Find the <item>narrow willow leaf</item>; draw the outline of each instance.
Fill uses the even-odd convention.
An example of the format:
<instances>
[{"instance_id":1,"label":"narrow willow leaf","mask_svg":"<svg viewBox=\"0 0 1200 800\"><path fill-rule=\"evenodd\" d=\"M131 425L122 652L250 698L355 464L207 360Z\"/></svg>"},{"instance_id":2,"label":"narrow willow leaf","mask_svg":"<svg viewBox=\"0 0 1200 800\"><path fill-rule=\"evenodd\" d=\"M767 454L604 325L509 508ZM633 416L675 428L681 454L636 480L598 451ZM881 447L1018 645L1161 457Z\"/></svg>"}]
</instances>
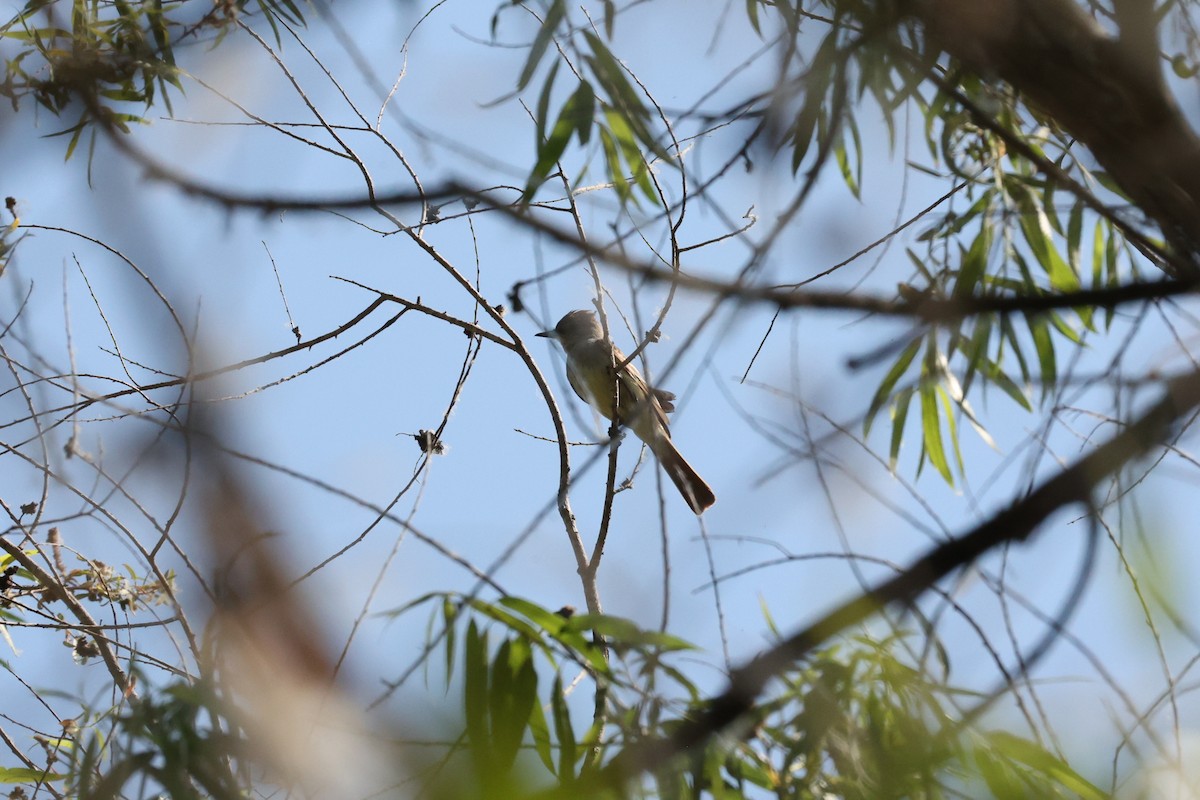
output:
<instances>
[{"instance_id":1,"label":"narrow willow leaf","mask_svg":"<svg viewBox=\"0 0 1200 800\"><path fill-rule=\"evenodd\" d=\"M961 411L982 441L993 449L998 449L994 440L976 416L973 409L966 396L965 390L951 370L944 356L940 356L939 360L942 371L942 378L947 396ZM955 438L955 450L958 457L960 475L964 470L956 434L952 428L951 433ZM953 427L953 417L948 417Z\"/></svg>"},{"instance_id":2,"label":"narrow willow leaf","mask_svg":"<svg viewBox=\"0 0 1200 800\"><path fill-rule=\"evenodd\" d=\"M902 444L905 425L913 393L913 389L906 389L896 394L892 415L892 431L889 454L889 470L894 473L898 462L899 452Z\"/></svg>"},{"instance_id":3,"label":"narrow willow leaf","mask_svg":"<svg viewBox=\"0 0 1200 800\"><path fill-rule=\"evenodd\" d=\"M546 126L548 121L549 107L553 88L560 62L555 61L548 74L539 96L535 114L536 130L536 141L540 143L546 140Z\"/></svg>"},{"instance_id":4,"label":"narrow willow leaf","mask_svg":"<svg viewBox=\"0 0 1200 800\"><path fill-rule=\"evenodd\" d=\"M746 0L746 14L752 28L761 39L762 35L758 13L758 4L759 0Z\"/></svg>"},{"instance_id":5,"label":"narrow willow leaf","mask_svg":"<svg viewBox=\"0 0 1200 800\"><path fill-rule=\"evenodd\" d=\"M604 89L614 110L620 114L637 140L665 161L673 163L670 155L651 133L648 123L649 115L644 105L640 94L627 79L624 69L604 43L595 34L585 31L585 37L592 51L592 55L584 57Z\"/></svg>"},{"instance_id":6,"label":"narrow willow leaf","mask_svg":"<svg viewBox=\"0 0 1200 800\"><path fill-rule=\"evenodd\" d=\"M274 0L268 4L291 24L298 25L304 25L303 17L299 8L292 0Z\"/></svg>"},{"instance_id":7,"label":"narrow willow leaf","mask_svg":"<svg viewBox=\"0 0 1200 800\"><path fill-rule=\"evenodd\" d=\"M812 64L803 82L804 101L790 130L792 145L792 173L796 174L814 139L822 140L822 133L827 130L827 108L826 97L834 81L840 79L837 35L827 35L820 45L812 60Z\"/></svg>"},{"instance_id":8,"label":"narrow willow leaf","mask_svg":"<svg viewBox=\"0 0 1200 800\"><path fill-rule=\"evenodd\" d=\"M643 195L652 205L657 206L661 205L656 187L650 176L650 166L643 155L639 153L638 161L633 172L633 177L636 184L641 191Z\"/></svg>"},{"instance_id":9,"label":"narrow willow leaf","mask_svg":"<svg viewBox=\"0 0 1200 800\"><path fill-rule=\"evenodd\" d=\"M614 139L620 150L622 158L627 165L635 183L646 193L648 188L652 200L657 204L657 197L654 192L653 186L648 177L648 166L636 140L634 132L630 127L626 118L614 109L608 107L605 111L605 116Z\"/></svg>"},{"instance_id":10,"label":"narrow willow leaf","mask_svg":"<svg viewBox=\"0 0 1200 800\"><path fill-rule=\"evenodd\" d=\"M572 135L578 134L582 141L586 139L593 121L595 96L591 86L587 81L583 81L564 105L548 138L538 144L538 160L529 177L521 201L528 202L546 179L566 148Z\"/></svg>"},{"instance_id":11,"label":"narrow willow leaf","mask_svg":"<svg viewBox=\"0 0 1200 800\"><path fill-rule=\"evenodd\" d=\"M494 661L492 671L494 682L490 695L493 745L497 753L497 767L508 772L514 765L524 739L524 733L530 719L532 707L537 705L537 678L530 647L523 639L512 639L500 648Z\"/></svg>"},{"instance_id":12,"label":"narrow willow leaf","mask_svg":"<svg viewBox=\"0 0 1200 800\"><path fill-rule=\"evenodd\" d=\"M555 768L551 746L551 740L548 727L541 703L533 702L530 712L530 717L528 723L535 752L548 771L554 774Z\"/></svg>"},{"instance_id":13,"label":"narrow willow leaf","mask_svg":"<svg viewBox=\"0 0 1200 800\"><path fill-rule=\"evenodd\" d=\"M574 130L581 145L586 145L590 140L590 135L595 120L596 98L593 86L590 82L582 80L573 97L575 104L571 110L571 118Z\"/></svg>"},{"instance_id":14,"label":"narrow willow leaf","mask_svg":"<svg viewBox=\"0 0 1200 800\"><path fill-rule=\"evenodd\" d=\"M564 617L533 602L523 598L511 596L506 596L498 601L499 605L521 614L544 629L551 632L559 630L567 622Z\"/></svg>"},{"instance_id":15,"label":"narrow willow leaf","mask_svg":"<svg viewBox=\"0 0 1200 800\"><path fill-rule=\"evenodd\" d=\"M1043 400L1047 397L1056 384L1057 371L1054 347L1046 317L1039 315L1031 315L1027 317L1029 329L1033 340L1041 372L1040 378L1043 389Z\"/></svg>"},{"instance_id":16,"label":"narrow willow leaf","mask_svg":"<svg viewBox=\"0 0 1200 800\"><path fill-rule=\"evenodd\" d=\"M996 363L989 360L984 367L983 372L989 383L995 385L1027 411L1033 410L1027 395Z\"/></svg>"},{"instance_id":17,"label":"narrow willow leaf","mask_svg":"<svg viewBox=\"0 0 1200 800\"><path fill-rule=\"evenodd\" d=\"M966 366L962 380L962 392L964 396L969 393L975 376L980 366L987 361L987 348L990 341L993 321L991 315L980 315L976 320L971 336L963 348L963 355L966 361Z\"/></svg>"},{"instance_id":18,"label":"narrow willow leaf","mask_svg":"<svg viewBox=\"0 0 1200 800\"><path fill-rule=\"evenodd\" d=\"M50 772L46 770L15 767L0 767L0 783L17 784L51 782L64 780L68 775ZM15 797L18 795L10 795Z\"/></svg>"},{"instance_id":19,"label":"narrow willow leaf","mask_svg":"<svg viewBox=\"0 0 1200 800\"><path fill-rule=\"evenodd\" d=\"M488 693L489 689L486 633L481 634L473 620L468 625L464 650L464 712L467 734L473 756L483 770L490 769L491 755L490 734L488 722Z\"/></svg>"},{"instance_id":20,"label":"narrow willow leaf","mask_svg":"<svg viewBox=\"0 0 1200 800\"><path fill-rule=\"evenodd\" d=\"M1069 217L1067 235L1067 251L1069 264L1073 272L1077 275L1083 274L1081 258L1081 251L1083 220L1083 202L1077 202L1072 208Z\"/></svg>"},{"instance_id":21,"label":"narrow willow leaf","mask_svg":"<svg viewBox=\"0 0 1200 800\"><path fill-rule=\"evenodd\" d=\"M1020 224L1027 243L1049 278L1051 286L1060 291L1070 291L1079 289L1080 285L1078 276L1064 259L1055 247L1048 219L1043 208L1039 205L1034 209L1033 216L1022 214Z\"/></svg>"},{"instance_id":22,"label":"narrow willow leaf","mask_svg":"<svg viewBox=\"0 0 1200 800\"><path fill-rule=\"evenodd\" d=\"M466 602L476 611L498 622L532 642L541 642L541 632L529 622L514 615L494 604L478 598L467 598Z\"/></svg>"},{"instance_id":23,"label":"narrow willow leaf","mask_svg":"<svg viewBox=\"0 0 1200 800\"><path fill-rule=\"evenodd\" d=\"M1106 800L1110 795L1079 775L1064 761L1038 744L1003 731L995 731L988 734L989 742L1003 758L1019 762L1041 774L1084 800Z\"/></svg>"},{"instance_id":24,"label":"narrow willow leaf","mask_svg":"<svg viewBox=\"0 0 1200 800\"><path fill-rule=\"evenodd\" d=\"M1051 229L1060 236L1065 235L1056 210L1054 197L1057 183L1053 181L1031 180L1031 183L1041 186L1042 190L1040 206L1046 213ZM1061 167L1061 157L1057 163Z\"/></svg>"},{"instance_id":25,"label":"narrow willow leaf","mask_svg":"<svg viewBox=\"0 0 1200 800\"><path fill-rule=\"evenodd\" d=\"M1017 360L1023 382L1027 387L1031 385L1031 374L1019 340L1008 316L1002 316L1000 320L1001 328L1001 339L995 360L998 363L1002 361L1004 346L1006 342Z\"/></svg>"},{"instance_id":26,"label":"narrow willow leaf","mask_svg":"<svg viewBox=\"0 0 1200 800\"><path fill-rule=\"evenodd\" d=\"M442 613L445 633L446 689L448 690L454 672L453 668L456 651L457 638L456 631L457 613L458 609L456 603L447 595L443 600Z\"/></svg>"},{"instance_id":27,"label":"narrow willow leaf","mask_svg":"<svg viewBox=\"0 0 1200 800\"><path fill-rule=\"evenodd\" d=\"M1082 334L1074 328L1057 312L1048 312L1048 317L1052 325L1065 337L1074 344L1083 344L1083 339Z\"/></svg>"},{"instance_id":28,"label":"narrow willow leaf","mask_svg":"<svg viewBox=\"0 0 1200 800\"><path fill-rule=\"evenodd\" d=\"M571 782L575 776L574 768L577 758L577 744L563 690L561 676L556 676L551 696L551 706L555 729L555 734L559 747L559 755L558 776L561 782Z\"/></svg>"},{"instance_id":29,"label":"narrow willow leaf","mask_svg":"<svg viewBox=\"0 0 1200 800\"><path fill-rule=\"evenodd\" d=\"M954 485L942 438L937 396L937 386L931 375L923 375L920 390L923 443L923 451L928 457L930 462L949 485Z\"/></svg>"},{"instance_id":30,"label":"narrow willow leaf","mask_svg":"<svg viewBox=\"0 0 1200 800\"><path fill-rule=\"evenodd\" d=\"M1026 781L1022 779L1009 763L993 754L992 749L983 745L972 750L974 763L987 788L991 797L1000 798L1015 798L1028 796L1032 789Z\"/></svg>"},{"instance_id":31,"label":"narrow willow leaf","mask_svg":"<svg viewBox=\"0 0 1200 800\"><path fill-rule=\"evenodd\" d=\"M963 256L958 275L952 291L954 297L968 297L973 295L976 287L985 274L991 250L993 231L992 226L984 220L970 247Z\"/></svg>"},{"instance_id":32,"label":"narrow willow leaf","mask_svg":"<svg viewBox=\"0 0 1200 800\"><path fill-rule=\"evenodd\" d=\"M965 470L962 457L955 412L949 394L945 386L937 386L937 393L946 422L947 436L951 445L959 475L963 474ZM990 442L990 437L984 432L988 442L994 449L994 442Z\"/></svg>"},{"instance_id":33,"label":"narrow willow leaf","mask_svg":"<svg viewBox=\"0 0 1200 800\"><path fill-rule=\"evenodd\" d=\"M270 5L263 0L258 0L258 5L269 25L277 46L282 47L282 42L281 33L276 18L276 14L272 13Z\"/></svg>"},{"instance_id":34,"label":"narrow willow leaf","mask_svg":"<svg viewBox=\"0 0 1200 800\"><path fill-rule=\"evenodd\" d=\"M1107 226L1106 221L1098 220L1095 225L1093 231L1092 254L1092 271L1093 287L1100 287L1103 283L1105 260L1105 238L1104 233Z\"/></svg>"},{"instance_id":35,"label":"narrow willow leaf","mask_svg":"<svg viewBox=\"0 0 1200 800\"><path fill-rule=\"evenodd\" d=\"M908 369L920 348L922 339L915 339L904 350L885 376L871 402L864 420L864 436L869 434L872 423L877 413L889 399L896 384Z\"/></svg>"},{"instance_id":36,"label":"narrow willow leaf","mask_svg":"<svg viewBox=\"0 0 1200 800\"><path fill-rule=\"evenodd\" d=\"M600 126L599 131L602 147L604 151L609 177L617 192L618 198L623 204L630 199L631 191L628 181L624 175L624 168L621 160L620 149L613 136L606 127Z\"/></svg>"},{"instance_id":37,"label":"narrow willow leaf","mask_svg":"<svg viewBox=\"0 0 1200 800\"><path fill-rule=\"evenodd\" d=\"M489 723L489 740L497 756L496 767L503 769L505 762L505 752L508 748L507 731L512 722L508 705L514 694L515 676L509 664L512 647L512 639L506 639L499 644L489 670L489 684L487 694L487 716Z\"/></svg>"},{"instance_id":38,"label":"narrow willow leaf","mask_svg":"<svg viewBox=\"0 0 1200 800\"><path fill-rule=\"evenodd\" d=\"M614 645L619 646L641 647L650 646L664 651L697 649L694 645L679 637L661 632L641 629L634 621L627 618L602 614L583 614L572 617L567 623L572 630L589 631L602 635Z\"/></svg>"},{"instance_id":39,"label":"narrow willow leaf","mask_svg":"<svg viewBox=\"0 0 1200 800\"><path fill-rule=\"evenodd\" d=\"M519 90L523 90L527 85L553 39L553 37L565 15L566 9L565 0L554 0L547 12L544 20L536 35L525 64L519 76L517 86Z\"/></svg>"},{"instance_id":40,"label":"narrow willow leaf","mask_svg":"<svg viewBox=\"0 0 1200 800\"><path fill-rule=\"evenodd\" d=\"M835 156L842 174L843 180L856 198L861 199L861 172L862 168L861 145L857 128L852 117L847 119L843 129L843 134L835 147ZM849 131L854 147L854 157L852 164L851 155L847 146L845 131Z\"/></svg>"},{"instance_id":41,"label":"narrow willow leaf","mask_svg":"<svg viewBox=\"0 0 1200 800\"><path fill-rule=\"evenodd\" d=\"M1118 286L1121 280L1120 271L1120 234L1109 225L1109 233L1105 249L1106 286L1113 287ZM1116 309L1113 305L1106 309L1106 327L1110 327ZM1138 259L1131 259L1130 264L1136 264Z\"/></svg>"}]
</instances>

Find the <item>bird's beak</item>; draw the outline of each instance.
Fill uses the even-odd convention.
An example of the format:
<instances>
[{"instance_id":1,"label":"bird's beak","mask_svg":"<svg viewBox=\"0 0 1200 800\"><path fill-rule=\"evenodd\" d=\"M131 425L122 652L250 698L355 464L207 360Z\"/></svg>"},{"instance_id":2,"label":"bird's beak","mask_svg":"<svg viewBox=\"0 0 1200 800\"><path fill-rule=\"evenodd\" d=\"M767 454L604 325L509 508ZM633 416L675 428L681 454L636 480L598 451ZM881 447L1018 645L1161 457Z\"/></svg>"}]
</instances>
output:
<instances>
[{"instance_id":1,"label":"bird's beak","mask_svg":"<svg viewBox=\"0 0 1200 800\"><path fill-rule=\"evenodd\" d=\"M535 334L536 337L551 338L556 338L557 335L555 330L547 330Z\"/></svg>"}]
</instances>

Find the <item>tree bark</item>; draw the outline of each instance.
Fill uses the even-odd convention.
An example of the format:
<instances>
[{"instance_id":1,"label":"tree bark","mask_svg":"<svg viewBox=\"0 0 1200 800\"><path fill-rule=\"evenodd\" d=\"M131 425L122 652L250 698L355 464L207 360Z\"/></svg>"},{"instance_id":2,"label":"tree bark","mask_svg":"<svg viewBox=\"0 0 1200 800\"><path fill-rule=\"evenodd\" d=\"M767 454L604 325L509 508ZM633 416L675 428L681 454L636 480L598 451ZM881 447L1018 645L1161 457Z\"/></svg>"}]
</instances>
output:
<instances>
[{"instance_id":1,"label":"tree bark","mask_svg":"<svg viewBox=\"0 0 1200 800\"><path fill-rule=\"evenodd\" d=\"M1119 37L1109 34L1072 0L914 0L909 9L922 23L931 42L983 76L1004 79L1032 105L1084 145L1136 205L1159 226L1166 241L1200 272L1200 142L1162 80L1152 12L1142 0L1119 0L1116 18L1123 27Z\"/></svg>"}]
</instances>

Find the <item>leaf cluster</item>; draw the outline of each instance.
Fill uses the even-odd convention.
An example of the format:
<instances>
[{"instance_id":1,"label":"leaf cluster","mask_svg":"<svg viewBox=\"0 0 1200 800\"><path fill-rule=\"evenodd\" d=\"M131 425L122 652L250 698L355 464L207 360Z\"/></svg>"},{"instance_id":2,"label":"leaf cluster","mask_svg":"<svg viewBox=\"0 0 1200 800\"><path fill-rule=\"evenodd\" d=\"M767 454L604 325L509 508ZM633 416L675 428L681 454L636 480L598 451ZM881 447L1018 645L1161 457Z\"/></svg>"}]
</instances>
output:
<instances>
[{"instance_id":1,"label":"leaf cluster","mask_svg":"<svg viewBox=\"0 0 1200 800\"><path fill-rule=\"evenodd\" d=\"M571 63L570 59L555 60L546 74L536 107L536 162L527 179L521 201L528 202L551 174L573 138L582 146L589 145L594 131L600 140L607 175L622 202L636 200L635 189L653 206L660 202L651 178L648 153L665 163L675 165L656 128L654 113L643 90L636 88L629 72L597 33L584 27L575 30L565 0L553 0L542 20L518 80L518 91L526 89L545 58L552 42L557 44L561 52L571 47L581 64L571 66L577 85L550 122L555 83L562 63ZM613 20L612 3L605 3L606 31L611 36Z\"/></svg>"},{"instance_id":2,"label":"leaf cluster","mask_svg":"<svg viewBox=\"0 0 1200 800\"><path fill-rule=\"evenodd\" d=\"M29 0L24 7L0 27L0 39L16 45L16 52L5 56L5 73L0 91L17 111L22 100L28 98L57 117L78 107L75 122L55 135L69 135L66 156L71 157L84 132L96 125L127 133L131 124L145 123L144 112L159 102L171 113L171 90L183 91L176 63L176 45L210 30L221 36L251 4L251 0L206 5L187 0L119 0L112 2L81 0ZM304 23L299 7L291 0L252 0L274 29L278 21L294 24ZM198 20L190 19L199 5L207 6Z\"/></svg>"},{"instance_id":3,"label":"leaf cluster","mask_svg":"<svg viewBox=\"0 0 1200 800\"><path fill-rule=\"evenodd\" d=\"M783 676L777 688L734 735L712 738L700 751L681 755L678 764L662 764L650 785L617 791L604 778L604 769L646 738L663 737L705 707L701 689L671 665L668 656L691 648L673 636L641 629L626 619L601 615L567 616L516 597L493 602L450 595L430 595L393 613L402 614L424 602L436 602L429 640L445 651L448 689L461 677L464 733L459 740L477 788L466 793L483 797L516 797L530 792L543 769L559 787L552 796L613 796L745 798L764 792L773 797L938 798L959 796L969 787L974 796L1104 797L1103 793L1040 744L1011 734L983 733L958 726L958 702L974 693L951 687L908 663L902 637L857 637L831 645ZM589 725L579 726L585 686L595 701Z\"/></svg>"},{"instance_id":4,"label":"leaf cluster","mask_svg":"<svg viewBox=\"0 0 1200 800\"><path fill-rule=\"evenodd\" d=\"M183 799L213 798L217 800L244 797L251 778L243 769L249 747L230 719L214 687L206 682L178 683L163 688L147 698L133 700L117 719L116 735L108 738L96 726L81 746L66 740L62 745L70 757L70 778L66 784L79 800L97 800L125 796L130 789L143 794L148 787L161 791L164 796Z\"/></svg>"}]
</instances>

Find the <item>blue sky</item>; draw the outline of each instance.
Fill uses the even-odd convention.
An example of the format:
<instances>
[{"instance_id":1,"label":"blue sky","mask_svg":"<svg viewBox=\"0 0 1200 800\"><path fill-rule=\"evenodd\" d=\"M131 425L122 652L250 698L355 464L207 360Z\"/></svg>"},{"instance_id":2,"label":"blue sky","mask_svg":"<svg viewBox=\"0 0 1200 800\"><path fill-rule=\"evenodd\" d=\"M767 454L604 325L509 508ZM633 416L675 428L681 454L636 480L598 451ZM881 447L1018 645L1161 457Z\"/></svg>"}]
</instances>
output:
<instances>
[{"instance_id":1,"label":"blue sky","mask_svg":"<svg viewBox=\"0 0 1200 800\"><path fill-rule=\"evenodd\" d=\"M699 525L667 485L670 630L703 646L693 673L711 689L721 685L725 647L735 664L769 643L762 607L787 631L854 593L858 584L842 548L901 564L930 544L928 530L957 533L1008 501L1014 488L1074 457L1093 420L1064 415L1077 429L1025 413L999 393L971 399L998 444L994 451L960 423L968 481L952 490L929 467L917 477L914 427L895 477L865 449L832 429L822 414L861 433L861 416L888 362L852 371L845 362L907 335L906 324L835 312L798 311L782 316L745 382L740 380L771 320L772 309L751 305L723 309L686 353L678 350L711 301L683 291L675 301L662 342L647 349L656 373L679 357L665 384L683 399L672 426L677 444L715 489L719 501ZM29 106L3 120L7 186L28 224L67 228L103 241L130 258L161 288L194 335L202 364L220 366L291 346L289 315L309 338L344 324L374 298L340 276L470 319L471 298L404 235L382 236L379 216L231 212L152 181L102 141L89 167L86 151L63 164L63 139L41 138L63 124ZM411 476L419 454L406 434L438 425L467 352L466 338L437 321L414 313L332 363L273 387L356 340L356 330L320 347L204 384L204 413L218 414L226 444L386 505ZM303 36L370 121L380 112L376 81L388 86L406 68L382 127L429 186L451 177L475 185L520 185L533 156L533 125L511 93L535 27L515 9L501 16L496 46L486 45L491 4L446 3L423 21L405 54L399 44L426 8L403 4L339 5L335 11L371 65L369 81L319 20ZM438 458L394 511L483 569L530 531L493 577L507 590L548 606L583 605L573 559L553 507L558 467L549 418L529 374L512 352L485 344L445 431L449 454ZM311 124L315 119L264 50L241 34L215 48L191 47L184 57L186 95L173 97L175 119L155 117L134 139L150 153L215 186L307 196L338 196L362 190L355 165L260 127L221 125L247 119L198 79L265 119ZM77 373L121 374L106 331L111 327L127 359L172 374L183 369L181 340L147 286L107 251L69 234L37 229L24 241L0 291L7 320L32 286L19 329L53 368L65 371L73 353ZM840 262L942 194L944 185L903 170L905 158L928 164L918 119L894 151L867 106L861 120L866 161L863 200L856 200L831 167L757 276L763 283L800 281ZM683 108L758 46L740 11L715 3L655 2L619 18L614 48L666 108ZM396 527L386 523L304 585L315 612L335 633L361 611L384 612L428 591L471 588L473 577ZM721 236L751 208L760 222L746 234L685 256L685 270L729 279L796 189L786 162L755 151L751 171L739 164L715 185L713 207L694 201L681 235L686 244ZM479 213L427 227L425 239L497 304L513 286L577 261L571 253L496 213ZM657 627L662 616L663 546L652 464L618 503L599 581L606 611ZM375 515L287 476L242 463L237 469L263 498L282 562L298 575L368 529ZM1154 695L1164 679L1111 546L1102 545L1095 577L1072 628L1141 703ZM1197 555L1187 502L1193 474L1170 464L1142 486L1144 518L1125 518L1119 534L1134 554L1140 525L1172 581L1163 582L1182 607L1196 600L1185 579ZM1095 752L1097 725L1105 734L1100 770L1119 739L1108 713L1128 719L1087 660L1061 642L1039 674L1060 679L1042 695L1069 752ZM577 265L523 291L530 314L509 316L553 388L573 441L596 440L604 432L564 385L560 353L532 334L591 300L591 276ZM1064 513L1024 546L986 564L1035 606L1052 615L1078 568L1085 525ZM117 472L135 464L133 482L155 516L168 513L175 494L171 461L136 460L156 426L93 407L85 416L80 441ZM369 696L422 637L426 620L420 613L394 622L371 617L351 649L348 671ZM815 285L889 292L910 277L909 236ZM952 619L945 625L957 681L984 690L996 679L996 668L971 628ZM338 92L292 41L282 53L310 102L333 124L355 123ZM955 593L1011 663L1004 612L979 575L968 574ZM410 187L401 165L378 141L348 133L381 191ZM1125 364L1179 364L1167 332L1139 321ZM602 465L579 478L571 500L585 538L595 535L602 495ZM740 143L744 124L697 141L687 158L698 174L715 169ZM628 227L609 192L581 194L582 222L601 241L613 219ZM742 92L770 86L775 64L763 56L704 106L720 110ZM66 653L27 641L15 667L62 670L66 686L82 679ZM125 552L118 535L98 524L63 525L81 551ZM66 476L86 486L95 474L77 461L60 460L67 427L59 427L50 448ZM1083 353L1079 374L1102 372L1114 350L1115 332ZM721 583L719 611L709 580L786 555L826 556L776 564ZM37 472L12 466L5 495L39 492ZM1009 621L1026 647L1040 635L1040 626L1014 606ZM616 299L628 301L627 277L610 267L601 276ZM654 314L664 294L656 286L639 293L642 315ZM1089 390L1069 403L1109 410L1102 390ZM711 41L680 21L722 19ZM867 444L886 456L888 425L881 419ZM625 476L638 449L631 439L620 448ZM393 549L396 554L369 602L370 585ZM1168 641L1168 659L1176 664L1190 649ZM822 442L818 469L808 455L810 435ZM54 488L60 514L79 501ZM648 240L661 249L661 226L647 223ZM573 464L584 464L594 448L575 447ZM569 216L546 213L544 221L570 228ZM864 562L867 580L891 574ZM395 313L384 307L359 332ZM595 162L581 186L601 182ZM649 250L632 239L630 254L645 258ZM5 414L18 415L20 404L9 394ZM536 103L537 78L521 99ZM1183 728L1196 720L1185 702ZM318 129L296 130L326 142ZM47 389L48 406L64 399Z\"/></svg>"}]
</instances>

